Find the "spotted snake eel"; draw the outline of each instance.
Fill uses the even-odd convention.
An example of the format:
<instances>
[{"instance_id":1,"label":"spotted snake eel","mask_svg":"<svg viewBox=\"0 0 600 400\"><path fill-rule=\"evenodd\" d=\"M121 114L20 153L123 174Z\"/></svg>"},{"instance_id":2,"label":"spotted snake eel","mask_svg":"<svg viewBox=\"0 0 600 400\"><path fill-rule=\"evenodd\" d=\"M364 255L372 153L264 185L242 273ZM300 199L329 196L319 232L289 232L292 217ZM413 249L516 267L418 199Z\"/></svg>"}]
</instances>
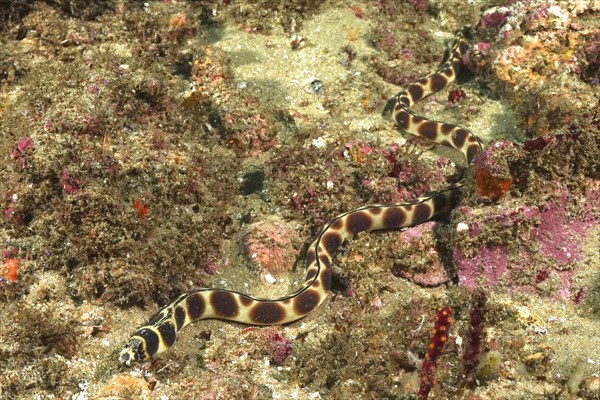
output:
<instances>
[{"instance_id":1,"label":"spotted snake eel","mask_svg":"<svg viewBox=\"0 0 600 400\"><path fill-rule=\"evenodd\" d=\"M145 325L137 329L120 352L119 362L128 366L133 362L146 361L171 347L182 328L200 319L224 319L246 324L261 325L283 324L299 320L317 308L326 298L330 289L332 273L331 266L335 252L346 239L361 232L408 227L420 224L451 210L456 203L463 183L459 182L443 189L404 203L386 204L371 204L348 211L333 218L323 226L308 248L305 261L306 275L304 286L292 294L276 299L257 298L240 292L224 289L206 288L196 289L183 294L164 307ZM462 29L457 34L452 46L443 62L435 72L411 84L395 98L393 116L399 128L408 133L445 146L452 147L462 152L469 165L483 148L482 143L474 134L457 125L427 119L417 115L410 109L415 103L443 89L455 80L462 66L462 58L468 48Z\"/></svg>"}]
</instances>

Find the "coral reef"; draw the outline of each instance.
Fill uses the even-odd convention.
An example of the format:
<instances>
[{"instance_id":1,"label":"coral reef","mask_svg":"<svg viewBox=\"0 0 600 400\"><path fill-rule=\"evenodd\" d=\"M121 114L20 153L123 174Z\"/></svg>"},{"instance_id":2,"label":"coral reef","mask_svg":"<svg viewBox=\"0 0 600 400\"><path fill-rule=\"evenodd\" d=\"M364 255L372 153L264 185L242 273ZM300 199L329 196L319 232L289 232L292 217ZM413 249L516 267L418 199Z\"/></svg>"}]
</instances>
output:
<instances>
[{"instance_id":1,"label":"coral reef","mask_svg":"<svg viewBox=\"0 0 600 400\"><path fill-rule=\"evenodd\" d=\"M446 398L600 398L598 364L600 172L600 5L593 1L487 1L380 0L365 3L289 1L159 1L131 2L74 0L66 1L0 1L0 234L2 246L0 285L0 398L88 398L313 399ZM303 281L300 271L290 271L306 243L330 217L368 203L405 201L465 178L459 206L445 218L400 231L358 235L340 248L333 263L332 296L305 320L285 327L245 328L223 321L203 321L185 329L172 351L131 370L118 370L116 356L125 339L161 305L193 287L225 287L266 297L293 293ZM471 48L457 85L420 103L419 115L461 124L481 137L487 149L473 166L465 166L449 152L405 137L380 113L399 87L435 71L453 31L469 23ZM263 283L251 265L277 275L277 285Z\"/></svg>"}]
</instances>

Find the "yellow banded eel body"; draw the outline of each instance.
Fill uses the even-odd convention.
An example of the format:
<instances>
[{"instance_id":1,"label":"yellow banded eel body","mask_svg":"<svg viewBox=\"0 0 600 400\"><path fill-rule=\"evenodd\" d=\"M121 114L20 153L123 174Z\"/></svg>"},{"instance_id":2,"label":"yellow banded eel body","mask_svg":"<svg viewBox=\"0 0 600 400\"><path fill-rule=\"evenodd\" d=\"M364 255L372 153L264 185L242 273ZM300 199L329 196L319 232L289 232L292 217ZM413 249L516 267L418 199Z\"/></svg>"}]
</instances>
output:
<instances>
[{"instance_id":1,"label":"yellow banded eel body","mask_svg":"<svg viewBox=\"0 0 600 400\"><path fill-rule=\"evenodd\" d=\"M267 325L288 323L302 318L318 307L326 298L330 289L332 272L331 267L335 252L346 239L360 232L407 227L420 224L451 210L456 203L462 184L458 183L408 202L392 204L373 204L354 209L334 217L321 229L307 250L305 284L301 289L287 296L275 299L258 298L242 293L224 289L202 288L185 293L164 307L145 325L139 328L128 341L120 353L119 361L128 366L133 362L145 361L171 347L182 328L198 320L215 318L256 325ZM482 149L482 144L476 136L460 126L426 119L415 114L408 108L426 97L441 90L454 81L462 65L462 57L468 47L461 32L459 32L445 60L436 72L411 84L396 97L393 115L399 127L406 132L461 151L469 164Z\"/></svg>"}]
</instances>

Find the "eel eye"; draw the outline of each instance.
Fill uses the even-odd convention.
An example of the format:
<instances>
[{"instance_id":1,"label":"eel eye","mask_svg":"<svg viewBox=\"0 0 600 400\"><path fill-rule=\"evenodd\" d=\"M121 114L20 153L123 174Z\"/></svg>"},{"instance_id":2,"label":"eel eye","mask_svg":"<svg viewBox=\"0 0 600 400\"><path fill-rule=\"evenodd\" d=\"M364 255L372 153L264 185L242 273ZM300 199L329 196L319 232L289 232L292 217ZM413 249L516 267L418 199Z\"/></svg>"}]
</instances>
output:
<instances>
[{"instance_id":1,"label":"eel eye","mask_svg":"<svg viewBox=\"0 0 600 400\"><path fill-rule=\"evenodd\" d=\"M119 357L119 362L129 367L131 362L130 357L131 359L130 354L127 350L122 351Z\"/></svg>"}]
</instances>

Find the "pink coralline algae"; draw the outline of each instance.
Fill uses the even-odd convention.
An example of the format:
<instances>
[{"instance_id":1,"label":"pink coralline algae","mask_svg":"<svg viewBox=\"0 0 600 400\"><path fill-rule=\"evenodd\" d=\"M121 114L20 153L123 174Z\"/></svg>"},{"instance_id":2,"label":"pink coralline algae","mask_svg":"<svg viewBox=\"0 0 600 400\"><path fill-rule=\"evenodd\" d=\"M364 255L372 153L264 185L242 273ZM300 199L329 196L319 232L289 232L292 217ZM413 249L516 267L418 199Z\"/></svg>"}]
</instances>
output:
<instances>
[{"instance_id":1,"label":"pink coralline algae","mask_svg":"<svg viewBox=\"0 0 600 400\"><path fill-rule=\"evenodd\" d=\"M476 45L477 50L478 50L481 52L486 52L491 49L493 45L492 43L482 42L478 42Z\"/></svg>"},{"instance_id":2,"label":"pink coralline algae","mask_svg":"<svg viewBox=\"0 0 600 400\"><path fill-rule=\"evenodd\" d=\"M66 194L71 195L77 193L80 189L82 184L82 180L78 178L74 177L70 175L67 169L63 169L59 181L63 189Z\"/></svg>"},{"instance_id":3,"label":"pink coralline algae","mask_svg":"<svg viewBox=\"0 0 600 400\"><path fill-rule=\"evenodd\" d=\"M541 222L536 228L531 231L529 238L538 242L540 252L543 256L548 257L555 261L560 266L565 266L572 262L582 261L583 256L581 253L581 240L590 224L590 221L575 221L569 222L569 216L566 209L555 203L550 203L544 210L536 212Z\"/></svg>"},{"instance_id":4,"label":"pink coralline algae","mask_svg":"<svg viewBox=\"0 0 600 400\"><path fill-rule=\"evenodd\" d=\"M511 15L511 11L507 10L503 11L497 10L498 11L491 12L483 15L482 19L480 20L479 25L491 29L496 28L503 24L507 21L507 17Z\"/></svg>"},{"instance_id":5,"label":"pink coralline algae","mask_svg":"<svg viewBox=\"0 0 600 400\"><path fill-rule=\"evenodd\" d=\"M460 284L470 288L477 288L479 284L487 286L494 286L508 271L508 259L509 251L507 247L491 244L487 244L478 248L477 253L472 257L466 257L459 248L454 251L454 258L457 263L458 275ZM484 280L481 282L477 281Z\"/></svg>"},{"instance_id":6,"label":"pink coralline algae","mask_svg":"<svg viewBox=\"0 0 600 400\"><path fill-rule=\"evenodd\" d=\"M578 288L573 285L573 278L578 268L585 260L582 248L589 230L598 224L593 209L584 209L575 217L568 211L568 204L575 202L572 194L565 191L559 198L536 207L524 206L487 217L486 221L474 221L469 224L469 234L474 240L486 230L496 230L512 235L513 239L499 243L493 242L482 243L466 254L460 246L456 247L453 252L456 269L460 284L472 289L485 286L501 286L531 294L536 293L565 298L572 297Z\"/></svg>"},{"instance_id":7,"label":"pink coralline algae","mask_svg":"<svg viewBox=\"0 0 600 400\"><path fill-rule=\"evenodd\" d=\"M267 348L272 357L272 361L277 365L283 365L292 352L292 346L290 340L286 338L278 328L270 327L259 330L258 333L259 339L264 340Z\"/></svg>"},{"instance_id":8,"label":"pink coralline algae","mask_svg":"<svg viewBox=\"0 0 600 400\"><path fill-rule=\"evenodd\" d=\"M24 156L26 152L29 148L33 147L33 140L29 137L24 137L19 140L15 145L13 150L11 153L11 158L18 161L21 168L25 168L25 160Z\"/></svg>"},{"instance_id":9,"label":"pink coralline algae","mask_svg":"<svg viewBox=\"0 0 600 400\"><path fill-rule=\"evenodd\" d=\"M280 340L275 340L272 342L273 348L273 362L278 365L282 365L291 354L292 352L292 347L290 341L284 338L282 336Z\"/></svg>"}]
</instances>

